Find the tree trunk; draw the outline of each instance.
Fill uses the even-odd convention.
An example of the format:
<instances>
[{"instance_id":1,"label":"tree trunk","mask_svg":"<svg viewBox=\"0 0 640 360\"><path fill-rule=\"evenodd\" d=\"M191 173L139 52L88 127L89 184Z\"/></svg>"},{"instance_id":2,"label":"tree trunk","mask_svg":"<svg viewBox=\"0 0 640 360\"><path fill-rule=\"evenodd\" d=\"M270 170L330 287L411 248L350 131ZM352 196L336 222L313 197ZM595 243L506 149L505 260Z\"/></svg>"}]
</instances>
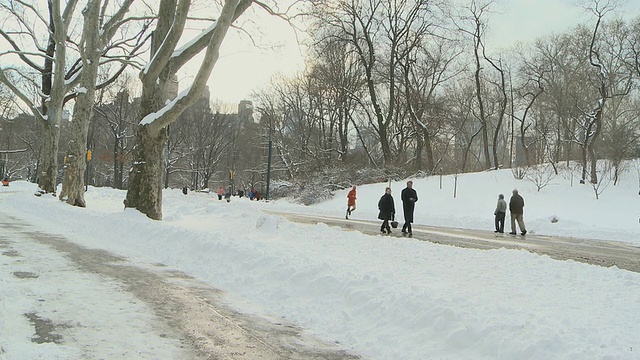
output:
<instances>
[{"instance_id":1,"label":"tree trunk","mask_svg":"<svg viewBox=\"0 0 640 360\"><path fill-rule=\"evenodd\" d=\"M582 152L581 161L582 169L581 182L583 185L586 181L587 158L587 145L582 143L581 148Z\"/></svg>"},{"instance_id":2,"label":"tree trunk","mask_svg":"<svg viewBox=\"0 0 640 360\"><path fill-rule=\"evenodd\" d=\"M39 168L40 172L38 178L38 184L40 189L46 192L55 194L57 182L57 153L60 135L59 124L55 123L47 122L44 125L43 144L41 154L41 159ZM50 120L54 120L56 117L50 117Z\"/></svg>"},{"instance_id":3,"label":"tree trunk","mask_svg":"<svg viewBox=\"0 0 640 360\"><path fill-rule=\"evenodd\" d=\"M124 202L125 207L135 208L152 219L157 220L162 220L162 207L163 161L164 142L166 137L166 131L164 128L157 134L150 134L148 126L139 125L136 134L136 145L134 149L134 159L145 159L142 161L138 161L133 164L129 179L129 186L126 198Z\"/></svg>"},{"instance_id":4,"label":"tree trunk","mask_svg":"<svg viewBox=\"0 0 640 360\"><path fill-rule=\"evenodd\" d=\"M85 185L84 180L87 169L87 139L90 121L93 114L93 108L95 97L95 92L99 61L101 54L98 28L100 27L99 18L100 1L91 0L83 10L85 42L82 46L82 63L81 84L84 88L84 92L78 95L74 108L74 114L71 126L71 137L65 167L62 191L60 195L60 200L66 199L67 204L75 206L85 207L84 190Z\"/></svg>"},{"instance_id":5,"label":"tree trunk","mask_svg":"<svg viewBox=\"0 0 640 360\"><path fill-rule=\"evenodd\" d=\"M87 109L80 105L80 100L79 98L74 109L84 108L78 112L74 112L74 119L71 125L71 138L68 144L68 149L66 157L66 162L64 166L64 176L62 190L59 196L60 200L65 201L72 206L86 207L86 203L84 197L84 175L87 170L86 155L86 138L88 130L89 120L87 117L91 116L87 113L92 107Z\"/></svg>"},{"instance_id":6,"label":"tree trunk","mask_svg":"<svg viewBox=\"0 0 640 360\"><path fill-rule=\"evenodd\" d=\"M429 171L429 173L433 173L434 170L435 172L435 163L434 159L432 143L430 134L428 130L427 129L423 129L424 139L424 145L426 161L426 165Z\"/></svg>"},{"instance_id":7,"label":"tree trunk","mask_svg":"<svg viewBox=\"0 0 640 360\"><path fill-rule=\"evenodd\" d=\"M116 136L114 140L113 153L113 187L119 189L121 189L122 184L121 181L121 177L118 172L118 168L119 140L117 136Z\"/></svg>"},{"instance_id":8,"label":"tree trunk","mask_svg":"<svg viewBox=\"0 0 640 360\"><path fill-rule=\"evenodd\" d=\"M68 144L67 159L64 168L64 174L62 190L59 199L73 206L86 207L86 203L84 198L85 186L85 171L87 171L87 137L89 125L93 110L93 102L95 90L87 90L87 93L78 97L74 109L74 118L71 125L71 137Z\"/></svg>"},{"instance_id":9,"label":"tree trunk","mask_svg":"<svg viewBox=\"0 0 640 360\"><path fill-rule=\"evenodd\" d=\"M592 184L598 184L597 165L596 142L600 136L601 131L602 115L602 108L604 105L606 99L602 99L601 107L596 110L594 122L594 127L595 129L591 140L588 144L588 150L590 158L590 170L591 178L590 180Z\"/></svg>"},{"instance_id":10,"label":"tree trunk","mask_svg":"<svg viewBox=\"0 0 640 360\"><path fill-rule=\"evenodd\" d=\"M424 146L424 140L420 133L420 131L416 131L416 145L415 152L414 171L418 171L422 169L423 166L422 153Z\"/></svg>"}]
</instances>

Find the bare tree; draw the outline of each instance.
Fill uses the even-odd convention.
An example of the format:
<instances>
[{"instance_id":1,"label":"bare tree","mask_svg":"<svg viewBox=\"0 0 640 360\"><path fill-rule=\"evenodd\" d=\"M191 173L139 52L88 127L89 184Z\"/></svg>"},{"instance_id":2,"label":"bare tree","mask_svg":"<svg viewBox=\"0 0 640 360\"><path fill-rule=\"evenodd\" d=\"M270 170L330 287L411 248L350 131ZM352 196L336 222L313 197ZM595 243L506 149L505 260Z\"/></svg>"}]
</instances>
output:
<instances>
[{"instance_id":1,"label":"bare tree","mask_svg":"<svg viewBox=\"0 0 640 360\"><path fill-rule=\"evenodd\" d=\"M594 0L592 10L597 19L592 35L589 50L589 61L591 66L597 69L597 85L599 97L591 111L584 113L582 125L584 132L583 155L582 159L583 165L582 180L584 181L586 177L587 152L590 160L590 182L597 185L598 179L596 145L597 141L600 139L603 126L603 113L605 104L607 100L614 96L622 96L629 93L631 86L631 77L629 77L623 89L619 92L611 93L611 75L609 71L602 60L600 48L596 44L598 36L598 31L606 14L613 10L615 4L608 2L603 4L598 0Z\"/></svg>"},{"instance_id":2,"label":"bare tree","mask_svg":"<svg viewBox=\"0 0 640 360\"><path fill-rule=\"evenodd\" d=\"M111 178L110 183L114 188L123 189L129 171L125 171L125 165L129 163L129 156L133 146L133 130L137 105L130 98L130 90L127 85L131 82L131 78L127 75L118 80L113 89L115 93L108 96L109 102L100 100L94 109L94 120L101 136L101 146L93 147L94 161L100 160L101 147L105 149L104 160L110 164L110 170L106 170L112 175L106 177Z\"/></svg>"},{"instance_id":3,"label":"bare tree","mask_svg":"<svg viewBox=\"0 0 640 360\"><path fill-rule=\"evenodd\" d=\"M486 19L493 3L491 0L487 1L483 0L480 1L472 0L467 9L469 14L462 19L469 21L472 28L469 30L461 27L462 31L471 36L473 43L473 53L475 64L474 78L476 91L475 95L479 112L478 117L480 124L479 130L482 137L483 150L486 170L491 167L491 160L489 150L489 144L488 133L489 121L485 109L485 101L483 97L483 86L481 77L481 73L483 68L481 62L484 52L484 39L487 26Z\"/></svg>"},{"instance_id":4,"label":"bare tree","mask_svg":"<svg viewBox=\"0 0 640 360\"><path fill-rule=\"evenodd\" d=\"M72 122L71 137L66 157L67 161L64 167L64 177L60 200L65 200L69 204L82 207L86 206L84 195L84 174L86 169L87 139L89 124L93 114L99 67L112 38L120 27L124 24L123 19L134 0L125 0L113 15L105 13L107 8L106 3L101 0L89 0L83 11L84 20L83 33L78 46L82 65L79 69L79 86L74 108L74 118ZM132 57L143 41L138 41L133 50L126 55L126 59ZM126 45L120 42L116 47L121 48ZM145 26L139 35L143 35L146 28ZM137 40L141 40L142 36L137 36Z\"/></svg>"},{"instance_id":5,"label":"bare tree","mask_svg":"<svg viewBox=\"0 0 640 360\"><path fill-rule=\"evenodd\" d=\"M538 192L545 187L555 178L556 174L554 170L551 165L547 163L548 164L541 164L534 166L528 168L525 176L528 180L535 184Z\"/></svg>"},{"instance_id":6,"label":"bare tree","mask_svg":"<svg viewBox=\"0 0 640 360\"><path fill-rule=\"evenodd\" d=\"M195 103L200 97L213 68L219 57L219 50L230 26L254 1L248 0L226 0L217 20L198 37L182 47L178 48L178 43L183 33L191 4L190 0L161 0L159 4L158 18L151 50L151 60L140 74L142 85L141 105L140 114L142 118L136 130L136 146L134 152L134 163L129 182L129 186L124 206L135 208L149 217L158 220L162 219L162 154L167 132L167 126L174 122L184 110ZM177 71L202 50L206 50L193 84L171 101L165 104L169 98L168 89L171 80Z\"/></svg>"},{"instance_id":7,"label":"bare tree","mask_svg":"<svg viewBox=\"0 0 640 360\"><path fill-rule=\"evenodd\" d=\"M403 70L403 76L402 83L404 87L405 100L408 115L411 121L413 131L410 137L415 139L415 151L414 170L418 171L426 167L427 173L433 173L436 169L436 163L434 155L434 141L438 135L439 130L445 126L445 114L443 100L437 95L445 83L454 79L461 73L461 69L454 68L456 60L461 51L455 42L443 40L429 47L425 44L417 44L415 48L407 47L405 55L399 62Z\"/></svg>"},{"instance_id":8,"label":"bare tree","mask_svg":"<svg viewBox=\"0 0 640 360\"><path fill-rule=\"evenodd\" d=\"M9 79L6 73L10 72L36 86L31 77L16 67L8 67L0 68L0 82L4 83L31 111L44 130L43 146L38 174L38 185L43 192L55 193L58 167L57 162L57 155L64 101L70 90L76 85L78 81L69 81L65 77L69 29L78 0L69 0L63 9L58 1L48 1L48 13L21 1L14 0L0 3L0 9L7 15L7 20L0 31L0 35L9 43L13 50L4 54L15 53L25 65L41 76L40 105L28 96L27 92ZM49 29L47 42L42 44L38 29ZM22 38L32 41L35 52L22 47ZM37 64L38 60L44 61L42 66ZM48 15L48 20L41 16L44 13ZM12 31L12 29L24 29L24 31Z\"/></svg>"},{"instance_id":9,"label":"bare tree","mask_svg":"<svg viewBox=\"0 0 640 360\"><path fill-rule=\"evenodd\" d=\"M390 129L399 118L397 112L398 98L396 82L401 73L398 62L404 47L409 43L417 41L429 31L436 7L428 0L389 2L379 0L364 2L343 0L335 2L314 1L315 13L319 23L335 30L331 33L336 34L345 42L357 57L362 67L368 98L362 102L362 111L371 113L366 115L370 125L378 135L383 160L385 165L390 163L392 158L392 150Z\"/></svg>"}]
</instances>

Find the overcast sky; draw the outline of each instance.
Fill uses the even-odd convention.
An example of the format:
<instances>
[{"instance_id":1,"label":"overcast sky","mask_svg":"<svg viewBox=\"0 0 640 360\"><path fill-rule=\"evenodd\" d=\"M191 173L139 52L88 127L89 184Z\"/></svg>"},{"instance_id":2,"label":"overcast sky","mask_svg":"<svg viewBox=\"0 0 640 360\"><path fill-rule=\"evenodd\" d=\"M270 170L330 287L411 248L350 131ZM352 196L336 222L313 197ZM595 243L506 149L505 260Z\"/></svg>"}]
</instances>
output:
<instances>
[{"instance_id":1,"label":"overcast sky","mask_svg":"<svg viewBox=\"0 0 640 360\"><path fill-rule=\"evenodd\" d=\"M288 75L303 67L303 55L297 45L294 32L284 21L273 21L269 27L263 27L265 41L278 38L280 47L275 50L256 49L245 40L243 45L232 39L227 39L223 45L222 54L209 82L212 100L216 98L229 103L234 104L249 96L254 89L265 84L274 73L281 72ZM497 0L494 9L500 13L493 14L490 20L490 29L488 34L487 43L490 48L509 47L520 41L526 42L547 34L563 32L580 23L591 20L593 16L575 4L577 0ZM640 15L639 4L627 4L620 5L626 16Z\"/></svg>"},{"instance_id":2,"label":"overcast sky","mask_svg":"<svg viewBox=\"0 0 640 360\"><path fill-rule=\"evenodd\" d=\"M231 31L222 46L220 58L213 71L208 84L210 88L212 101L218 100L234 105L243 99L247 99L255 89L265 85L274 74L279 73L290 75L303 68L303 54L297 43L296 33L285 21L266 15L263 11L251 11L251 16L262 16L248 25L252 31L253 41L244 35ZM591 15L574 4L582 0L495 0L494 11L499 11L490 18L487 43L490 48L508 47L519 41L526 42L547 34L563 32L579 23L592 19ZM640 16L640 1L631 0L619 7L622 13L629 17ZM193 80L194 69L184 69L178 74L182 89ZM5 43L0 41L0 48L6 48ZM243 16L240 21L248 19ZM241 25L246 28L247 23Z\"/></svg>"}]
</instances>

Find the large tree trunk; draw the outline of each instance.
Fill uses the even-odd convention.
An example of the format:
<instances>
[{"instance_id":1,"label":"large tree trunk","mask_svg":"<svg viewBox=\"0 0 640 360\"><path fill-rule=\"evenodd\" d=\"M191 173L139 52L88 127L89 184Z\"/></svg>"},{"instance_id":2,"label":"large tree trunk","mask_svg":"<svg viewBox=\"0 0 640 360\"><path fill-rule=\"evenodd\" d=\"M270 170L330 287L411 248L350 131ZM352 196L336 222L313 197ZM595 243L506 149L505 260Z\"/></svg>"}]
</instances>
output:
<instances>
[{"instance_id":1,"label":"large tree trunk","mask_svg":"<svg viewBox=\"0 0 640 360\"><path fill-rule=\"evenodd\" d=\"M139 125L136 134L136 145L134 151L134 159L144 159L144 161L139 161L134 163L129 177L129 185L127 195L125 202L125 207L134 207L152 219L157 220L162 220L162 191L164 167L163 166L163 157L164 143L166 139L166 132L164 128L157 134L150 134L148 126Z\"/></svg>"},{"instance_id":2,"label":"large tree trunk","mask_svg":"<svg viewBox=\"0 0 640 360\"><path fill-rule=\"evenodd\" d=\"M252 4L252 0L226 0L217 21L209 33L201 36L179 52L174 52L183 31L190 5L190 1L180 1L177 5L175 0L162 0L159 5L159 14L152 44L152 59L142 74L143 85L140 112L142 119L136 130L136 144L134 150L134 162L129 179L129 186L124 206L135 208L152 219L161 220L162 216L163 154L169 126L185 109L194 104L200 97L213 68L219 57L220 46L232 22L238 17ZM189 90L177 97L170 93L169 82L179 69L203 49L205 54L199 69ZM164 102L171 97L176 97L170 105Z\"/></svg>"},{"instance_id":3,"label":"large tree trunk","mask_svg":"<svg viewBox=\"0 0 640 360\"><path fill-rule=\"evenodd\" d=\"M64 167L64 176L62 190L59 197L61 201L65 201L69 204L74 206L85 207L86 203L84 197L84 175L87 168L86 157L87 147L86 147L88 128L92 110L93 96L91 95L89 100L84 96L78 98L74 109L74 118L71 127L71 138L68 145L68 150ZM92 102L88 104L82 104L88 101Z\"/></svg>"},{"instance_id":4,"label":"large tree trunk","mask_svg":"<svg viewBox=\"0 0 640 360\"><path fill-rule=\"evenodd\" d=\"M85 185L84 180L87 169L87 139L90 121L92 117L98 69L101 54L98 28L100 27L99 18L100 1L93 0L88 3L83 12L85 18L84 25L84 43L81 50L82 62L81 84L84 88L84 92L78 95L74 108L74 115L71 127L71 137L65 167L62 191L60 195L60 200L65 200L69 205L85 207L84 190Z\"/></svg>"},{"instance_id":5,"label":"large tree trunk","mask_svg":"<svg viewBox=\"0 0 640 360\"><path fill-rule=\"evenodd\" d=\"M55 194L57 182L57 172L58 168L57 159L57 153L60 135L59 124L54 121L55 117L51 116L49 121L44 124L42 155L39 168L40 172L38 178L38 184L39 188L47 193L51 193Z\"/></svg>"}]
</instances>

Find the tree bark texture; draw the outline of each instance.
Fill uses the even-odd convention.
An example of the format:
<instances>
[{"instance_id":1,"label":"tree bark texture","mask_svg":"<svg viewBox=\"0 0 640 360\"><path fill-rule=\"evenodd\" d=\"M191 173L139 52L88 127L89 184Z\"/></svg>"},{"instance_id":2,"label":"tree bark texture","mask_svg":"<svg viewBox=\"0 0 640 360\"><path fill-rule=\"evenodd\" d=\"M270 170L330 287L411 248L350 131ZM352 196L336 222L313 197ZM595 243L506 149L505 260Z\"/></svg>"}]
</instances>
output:
<instances>
[{"instance_id":1,"label":"tree bark texture","mask_svg":"<svg viewBox=\"0 0 640 360\"><path fill-rule=\"evenodd\" d=\"M43 138L43 143L41 155L42 156L39 168L40 172L38 175L38 185L40 189L47 193L51 193L55 194L57 182L57 169L58 171L57 154L60 134L59 127L59 122L54 122L54 116L49 116L50 121L45 122L43 127L44 131ZM52 115L51 111L48 115Z\"/></svg>"},{"instance_id":2,"label":"tree bark texture","mask_svg":"<svg viewBox=\"0 0 640 360\"><path fill-rule=\"evenodd\" d=\"M136 134L136 145L133 152L135 161L131 169L129 177L129 186L125 203L125 207L134 207L141 212L145 214L151 219L158 220L162 219L162 195L163 175L164 171L162 158L166 136L166 132L164 129L156 134L149 133L149 126L139 125Z\"/></svg>"},{"instance_id":3,"label":"tree bark texture","mask_svg":"<svg viewBox=\"0 0 640 360\"><path fill-rule=\"evenodd\" d=\"M190 58L205 50L205 55L188 93L178 96L170 106L164 104L168 97L168 84L183 63L181 56L172 57L183 32L190 4L188 1L163 0L160 4L160 9L152 47L152 59L142 74L143 85L140 114L142 119L151 114L156 113L156 117L148 122L141 121L136 130L136 144L133 152L134 162L129 179L129 185L124 207L134 207L151 219L162 220L162 190L164 169L163 164L164 143L167 137L167 128L186 109L199 99L219 55L219 49L231 23L251 5L252 1L246 0L226 0L214 28L209 35L199 37L207 41L203 43L197 42L191 43L190 47L180 53ZM168 106L164 112L157 114L164 106Z\"/></svg>"},{"instance_id":4,"label":"tree bark texture","mask_svg":"<svg viewBox=\"0 0 640 360\"><path fill-rule=\"evenodd\" d=\"M64 175L60 200L65 201L72 206L87 207L84 197L85 187L85 172L87 168L87 139L89 124L93 114L93 108L95 97L95 88L101 55L99 33L99 0L93 0L88 3L83 13L85 18L83 38L85 42L81 51L83 65L80 82L84 89L78 96L74 107L74 115L71 126L71 136L68 146L68 150L64 167Z\"/></svg>"}]
</instances>

